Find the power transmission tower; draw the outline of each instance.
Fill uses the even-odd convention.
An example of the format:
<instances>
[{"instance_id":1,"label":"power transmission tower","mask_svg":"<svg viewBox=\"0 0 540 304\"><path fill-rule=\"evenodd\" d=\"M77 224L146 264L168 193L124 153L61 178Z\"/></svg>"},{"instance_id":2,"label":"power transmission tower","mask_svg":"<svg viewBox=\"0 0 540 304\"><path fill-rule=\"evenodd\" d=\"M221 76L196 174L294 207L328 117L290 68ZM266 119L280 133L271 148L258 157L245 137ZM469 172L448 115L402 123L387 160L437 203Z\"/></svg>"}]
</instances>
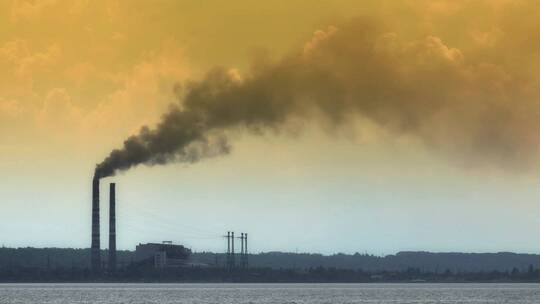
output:
<instances>
[{"instance_id":1,"label":"power transmission tower","mask_svg":"<svg viewBox=\"0 0 540 304\"><path fill-rule=\"evenodd\" d=\"M241 253L240 264L242 268L247 268L248 264L248 259L247 240L247 233L241 233L241 235L239 238L241 241Z\"/></svg>"},{"instance_id":2,"label":"power transmission tower","mask_svg":"<svg viewBox=\"0 0 540 304\"><path fill-rule=\"evenodd\" d=\"M226 267L230 269L231 267L231 245L230 239L231 235L230 236L230 231L228 231L226 236L222 236L225 238L227 238L227 244L226 261Z\"/></svg>"},{"instance_id":3,"label":"power transmission tower","mask_svg":"<svg viewBox=\"0 0 540 304\"><path fill-rule=\"evenodd\" d=\"M243 251L244 251L244 267L247 268L248 268L248 235L247 233L244 233L244 245L245 247Z\"/></svg>"},{"instance_id":4,"label":"power transmission tower","mask_svg":"<svg viewBox=\"0 0 540 304\"><path fill-rule=\"evenodd\" d=\"M235 243L234 232L231 232L231 264L231 268L235 268L235 250L234 245Z\"/></svg>"},{"instance_id":5,"label":"power transmission tower","mask_svg":"<svg viewBox=\"0 0 540 304\"><path fill-rule=\"evenodd\" d=\"M241 266L243 269L245 265L244 260L244 233L241 233L240 239L241 241L241 259L240 264L241 262Z\"/></svg>"},{"instance_id":6,"label":"power transmission tower","mask_svg":"<svg viewBox=\"0 0 540 304\"><path fill-rule=\"evenodd\" d=\"M230 270L234 269L236 266L235 243L235 239L234 232L228 231L226 235L222 236L227 239L226 267ZM236 237L241 240L240 261L240 265L243 269L248 267L248 242L247 244L248 234L246 233L241 233L240 237Z\"/></svg>"}]
</instances>

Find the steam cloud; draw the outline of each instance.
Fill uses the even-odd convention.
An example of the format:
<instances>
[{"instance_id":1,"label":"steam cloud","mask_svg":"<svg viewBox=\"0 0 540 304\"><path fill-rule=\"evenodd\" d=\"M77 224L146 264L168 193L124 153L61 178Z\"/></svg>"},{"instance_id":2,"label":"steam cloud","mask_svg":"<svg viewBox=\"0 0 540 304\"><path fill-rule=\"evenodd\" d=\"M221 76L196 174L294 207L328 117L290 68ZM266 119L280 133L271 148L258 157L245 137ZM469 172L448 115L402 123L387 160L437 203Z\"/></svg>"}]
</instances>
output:
<instances>
[{"instance_id":1,"label":"steam cloud","mask_svg":"<svg viewBox=\"0 0 540 304\"><path fill-rule=\"evenodd\" d=\"M228 153L231 149L225 131L248 131L257 134L268 129L279 129L291 119L324 119L336 125L345 124L359 116L369 119L391 132L416 136L434 149L462 156L472 156L500 163L535 159L540 141L534 131L540 128L540 108L537 101L538 81L531 75L511 68L498 61L502 56L482 56L479 51L469 58L463 50L449 46L437 36L428 35L415 39L408 39L373 22L359 19L338 27L316 32L312 40L305 44L304 48L276 62L260 62L244 77L225 69L215 69L200 81L187 84L179 103L172 106L155 128L143 127L139 134L129 137L121 149L114 150L96 169L96 177L106 177L140 164L153 165L171 162L195 162L204 158ZM513 51L511 47L505 46L506 53Z\"/></svg>"}]
</instances>

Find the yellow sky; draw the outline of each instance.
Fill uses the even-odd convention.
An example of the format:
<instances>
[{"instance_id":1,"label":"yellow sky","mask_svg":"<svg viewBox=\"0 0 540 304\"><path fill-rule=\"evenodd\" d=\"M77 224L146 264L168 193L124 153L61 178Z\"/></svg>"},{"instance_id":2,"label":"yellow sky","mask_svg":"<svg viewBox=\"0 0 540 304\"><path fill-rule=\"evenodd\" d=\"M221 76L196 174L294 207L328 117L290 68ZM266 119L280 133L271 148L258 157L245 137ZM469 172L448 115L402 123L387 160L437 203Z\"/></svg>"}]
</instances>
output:
<instances>
[{"instance_id":1,"label":"yellow sky","mask_svg":"<svg viewBox=\"0 0 540 304\"><path fill-rule=\"evenodd\" d=\"M383 20L390 32L398 32L402 37L416 39L435 34L445 44L460 51L468 59L476 56L491 57L507 69L535 69L540 61L536 51L539 43L531 36L521 35L537 28L540 5L518 1L299 1L278 1L274 3L263 3L259 1L105 1L15 0L0 2L0 151L20 151L60 147L75 151L94 149L88 142L98 139L106 148L91 153L103 153L144 124L153 123L174 99L173 88L175 83L199 77L212 67L221 66L245 71L254 57L263 55L277 58L309 41L314 32L342 22L357 15ZM522 53L528 54L526 65L521 56L511 56L500 40L519 46ZM517 31L518 35L511 35L511 31Z\"/></svg>"},{"instance_id":2,"label":"yellow sky","mask_svg":"<svg viewBox=\"0 0 540 304\"><path fill-rule=\"evenodd\" d=\"M245 69L254 53L264 52L277 56L308 38L317 27L343 14L350 14L350 5L333 1L314 3L310 1L289 1L265 6L253 1L226 2L222 1L90 1L81 0L70 1L45 0L41 1L0 1L0 137L0 149L8 153L61 148L67 154L96 149L88 142L99 141L106 149L98 149L101 153L120 143L124 137L134 132L143 124L154 122L174 99L173 84L192 78L196 78L215 65Z\"/></svg>"},{"instance_id":3,"label":"yellow sky","mask_svg":"<svg viewBox=\"0 0 540 304\"><path fill-rule=\"evenodd\" d=\"M392 49L392 41L410 47L410 60L421 65L423 58L441 58L459 62L463 67L485 72L469 74L489 84L496 96L497 88L525 84L502 92L517 92L528 97L539 97L540 40L536 38L540 25L540 2L500 0L364 0L211 1L71 0L0 0L0 174L2 199L8 197L0 222L0 231L9 231L12 223L19 224L22 236L32 237L55 225L41 215L54 218L60 232L66 223L78 229L58 243L43 236L44 244L89 244L80 235L89 235L89 224L80 221L86 217L90 198L89 181L94 165L143 125L155 123L171 102L176 101L175 84L199 78L215 66L222 66L241 75L248 73L251 63L262 57L278 58L304 48L336 27L358 16L381 21L386 38L399 37L382 46ZM351 230L361 216L375 228L388 230L371 248L383 246L389 251L403 248L411 242L407 237L425 234L425 248L447 248L446 239L462 240L455 234L454 219L462 214L452 203L461 200L470 217L480 217L488 210L497 210L494 221L478 222L473 218L465 226L479 229L475 239L456 244L455 248L496 250L494 240L484 238L497 220L503 222L509 209L506 203L522 193L518 200L526 205L534 192L534 180L521 185L510 175L471 174L467 171L454 170L453 163L432 158L431 149L424 150L418 140L406 136L395 138L372 124L358 126L359 133L344 131L336 141L310 128L304 138L234 138L236 150L222 162L201 163L190 172L160 168L144 171L156 185L134 172L119 186L119 198L130 196L130 204L145 206L159 194L156 206L173 209L178 197L199 203L189 205L191 213L219 215L214 206L225 200L247 213L240 215L229 207L221 209L260 229L259 234L274 234L271 217L263 228L252 215L259 208L272 210L275 202L281 207L297 206L284 223L290 232L305 209L322 214L311 221L315 231L327 213L328 201L340 201L331 208L335 222L327 218L328 236L321 244ZM513 216L527 215L514 229L532 231L538 207L513 208ZM428 233L441 222L435 202L443 202L447 213L445 241ZM516 237L502 226L496 226L507 239L500 239L497 248L503 248ZM38 179L25 194L17 188L31 177ZM418 218L413 212L403 215L403 203L417 204ZM537 250L524 235L516 247ZM357 250L351 247L356 232L342 242L344 250ZM134 232L123 246L127 248L141 239ZM384 220L407 223L401 226L379 227ZM20 244L19 236L0 236L14 244ZM29 217L36 227L32 228L18 219ZM188 184L192 189L179 188L176 178ZM413 226L429 218L432 226ZM484 239L484 247L466 247ZM64 215L53 210L60 205L66 207ZM350 204L352 212L348 212L338 203ZM215 175L211 185L202 184L210 177ZM305 207L313 201L319 202L316 208ZM525 112L525 119L533 120L536 116ZM369 239L371 233L363 232L362 241ZM522 134L521 130L508 130L509 134ZM535 129L522 138L535 137ZM245 191L245 183L256 192ZM344 213L347 220L335 220ZM277 236L272 246L281 244ZM400 240L402 247L391 247ZM405 70L412 65L397 65ZM29 205L37 214L28 213ZM210 187L220 189L211 194ZM50 178L51 173L63 178ZM450 138L445 145L454 145Z\"/></svg>"}]
</instances>

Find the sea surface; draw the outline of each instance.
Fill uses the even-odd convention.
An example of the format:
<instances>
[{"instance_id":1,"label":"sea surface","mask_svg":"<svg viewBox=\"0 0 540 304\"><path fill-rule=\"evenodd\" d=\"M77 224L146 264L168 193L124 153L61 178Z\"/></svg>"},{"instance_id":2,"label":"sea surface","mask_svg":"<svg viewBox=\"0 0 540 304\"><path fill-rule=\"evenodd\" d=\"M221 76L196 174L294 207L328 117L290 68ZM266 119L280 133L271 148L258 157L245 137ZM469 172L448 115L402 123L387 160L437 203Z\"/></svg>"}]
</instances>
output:
<instances>
[{"instance_id":1,"label":"sea surface","mask_svg":"<svg viewBox=\"0 0 540 304\"><path fill-rule=\"evenodd\" d=\"M0 284L0 303L178 303L195 303L199 304L214 303L274 303L278 304L285 303L419 303L453 304L458 303L493 303L523 304L540 303L540 284Z\"/></svg>"}]
</instances>

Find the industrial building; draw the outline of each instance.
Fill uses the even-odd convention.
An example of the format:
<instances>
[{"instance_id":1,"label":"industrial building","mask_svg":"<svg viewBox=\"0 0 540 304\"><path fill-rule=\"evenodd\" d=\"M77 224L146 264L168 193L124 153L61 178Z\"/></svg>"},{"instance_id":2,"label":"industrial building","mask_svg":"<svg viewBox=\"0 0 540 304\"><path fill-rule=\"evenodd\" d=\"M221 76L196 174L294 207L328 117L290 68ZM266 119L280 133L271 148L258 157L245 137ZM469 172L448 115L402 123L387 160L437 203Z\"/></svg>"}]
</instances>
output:
<instances>
[{"instance_id":1,"label":"industrial building","mask_svg":"<svg viewBox=\"0 0 540 304\"><path fill-rule=\"evenodd\" d=\"M136 246L134 261L140 264L145 264L152 265L156 268L178 267L187 266L187 260L191 254L191 250L181 245L172 244L172 242L164 242L162 243L154 243L140 244Z\"/></svg>"}]
</instances>

